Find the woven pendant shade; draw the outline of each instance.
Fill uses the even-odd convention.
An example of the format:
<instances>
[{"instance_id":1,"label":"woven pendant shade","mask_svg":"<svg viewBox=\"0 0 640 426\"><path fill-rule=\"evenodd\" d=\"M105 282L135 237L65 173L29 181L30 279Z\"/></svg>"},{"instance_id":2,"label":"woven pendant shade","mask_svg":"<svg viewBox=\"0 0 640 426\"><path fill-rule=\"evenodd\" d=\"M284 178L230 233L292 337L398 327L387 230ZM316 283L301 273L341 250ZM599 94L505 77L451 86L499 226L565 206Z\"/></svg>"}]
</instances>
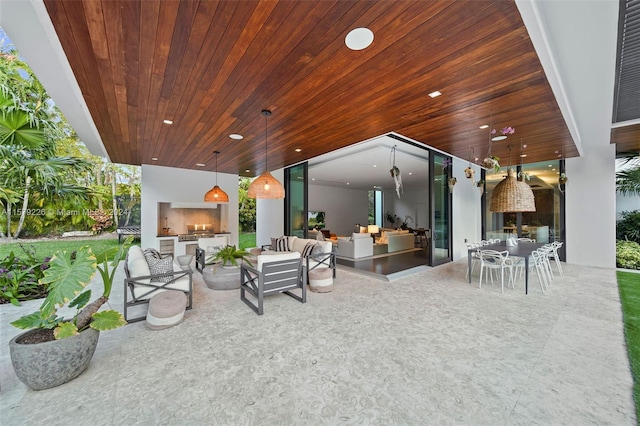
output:
<instances>
[{"instance_id":1,"label":"woven pendant shade","mask_svg":"<svg viewBox=\"0 0 640 426\"><path fill-rule=\"evenodd\" d=\"M495 212L532 212L536 211L533 192L528 184L517 180L514 169L509 168L507 172L507 176L504 180L497 184L493 191L490 206L490 211Z\"/></svg>"},{"instance_id":2,"label":"woven pendant shade","mask_svg":"<svg viewBox=\"0 0 640 426\"><path fill-rule=\"evenodd\" d=\"M253 181L248 188L247 196L251 198L268 199L282 199L285 195L284 187L277 179L273 177L269 171L266 171Z\"/></svg>"},{"instance_id":3,"label":"woven pendant shade","mask_svg":"<svg viewBox=\"0 0 640 426\"><path fill-rule=\"evenodd\" d=\"M205 202L228 203L229 199L228 195L217 185L217 168L218 170L217 158L220 151L214 151L215 156L216 160L216 182L214 187L205 194L204 199Z\"/></svg>"},{"instance_id":4,"label":"woven pendant shade","mask_svg":"<svg viewBox=\"0 0 640 426\"><path fill-rule=\"evenodd\" d=\"M216 185L204 195L204 202L229 203L229 199L228 195L217 185Z\"/></svg>"},{"instance_id":5,"label":"woven pendant shade","mask_svg":"<svg viewBox=\"0 0 640 426\"><path fill-rule=\"evenodd\" d=\"M268 129L267 122L268 118L271 114L271 110L262 110L262 113L265 117L265 163L267 170L264 172L250 184L247 194L248 198L269 199L282 199L285 195L285 191L283 185L275 178L271 174L268 170L268 165L267 161L268 155Z\"/></svg>"}]
</instances>

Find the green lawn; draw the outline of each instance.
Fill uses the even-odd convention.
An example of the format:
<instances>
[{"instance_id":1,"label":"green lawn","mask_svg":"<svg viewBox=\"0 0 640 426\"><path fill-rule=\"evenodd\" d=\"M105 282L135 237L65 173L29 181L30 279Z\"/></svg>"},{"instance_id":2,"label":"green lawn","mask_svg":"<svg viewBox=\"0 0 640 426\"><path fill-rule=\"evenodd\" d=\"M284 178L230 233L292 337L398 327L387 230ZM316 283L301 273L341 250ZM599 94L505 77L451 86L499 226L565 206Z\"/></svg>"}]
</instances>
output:
<instances>
[{"instance_id":1,"label":"green lawn","mask_svg":"<svg viewBox=\"0 0 640 426\"><path fill-rule=\"evenodd\" d=\"M58 249L73 251L85 245L89 245L94 253L99 253L107 249L118 246L118 239L76 240L78 239L68 240L58 239L56 240L20 243L18 242L14 243L0 244L0 259L6 258L13 249L15 254L19 256L22 252L20 244L28 247L33 246L36 250L36 256L43 258L51 255ZM239 237L239 248L250 248L256 246L256 233L242 233Z\"/></svg>"},{"instance_id":2,"label":"green lawn","mask_svg":"<svg viewBox=\"0 0 640 426\"><path fill-rule=\"evenodd\" d=\"M0 244L0 259L5 258L12 250L18 257L23 253L20 244L26 247L34 247L36 251L36 257L42 258L50 256L57 250L61 249L69 251L73 251L85 245L89 245L94 253L100 253L108 249L119 246L117 238L115 239L96 239L80 240L76 239L70 240L61 240L63 239L44 241L32 242Z\"/></svg>"},{"instance_id":3,"label":"green lawn","mask_svg":"<svg viewBox=\"0 0 640 426\"><path fill-rule=\"evenodd\" d=\"M636 407L636 413L640 413L640 274L627 272L617 271L617 278L623 314L623 318L625 335L632 374L634 381L634 389L633 394Z\"/></svg>"},{"instance_id":4,"label":"green lawn","mask_svg":"<svg viewBox=\"0 0 640 426\"><path fill-rule=\"evenodd\" d=\"M240 249L244 249L256 247L256 234L254 233L241 233L239 236L239 247Z\"/></svg>"}]
</instances>

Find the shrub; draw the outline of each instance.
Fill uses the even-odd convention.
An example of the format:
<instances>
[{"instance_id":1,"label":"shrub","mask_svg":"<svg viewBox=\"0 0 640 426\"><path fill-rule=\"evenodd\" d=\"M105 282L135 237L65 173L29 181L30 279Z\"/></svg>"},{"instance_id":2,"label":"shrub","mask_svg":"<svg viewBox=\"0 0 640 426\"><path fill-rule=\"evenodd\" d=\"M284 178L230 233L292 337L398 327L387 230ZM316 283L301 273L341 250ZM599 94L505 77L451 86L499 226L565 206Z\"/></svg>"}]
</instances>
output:
<instances>
[{"instance_id":1,"label":"shrub","mask_svg":"<svg viewBox=\"0 0 640 426\"><path fill-rule=\"evenodd\" d=\"M621 268L630 269L640 269L640 246L637 242L629 241L617 241L616 246L616 263L617 267Z\"/></svg>"},{"instance_id":2,"label":"shrub","mask_svg":"<svg viewBox=\"0 0 640 426\"><path fill-rule=\"evenodd\" d=\"M48 291L47 286L39 283L39 281L44 275L44 270L48 268L49 257L42 260L37 259L35 255L35 249L32 247L28 248L20 244L23 253L20 258L12 251L4 259L0 260L0 304L9 303L19 306L19 301L30 300L45 297Z\"/></svg>"},{"instance_id":3,"label":"shrub","mask_svg":"<svg viewBox=\"0 0 640 426\"><path fill-rule=\"evenodd\" d=\"M617 240L633 241L639 243L640 243L640 210L636 210L634 211L624 211L620 213L620 218L617 222L616 230Z\"/></svg>"}]
</instances>

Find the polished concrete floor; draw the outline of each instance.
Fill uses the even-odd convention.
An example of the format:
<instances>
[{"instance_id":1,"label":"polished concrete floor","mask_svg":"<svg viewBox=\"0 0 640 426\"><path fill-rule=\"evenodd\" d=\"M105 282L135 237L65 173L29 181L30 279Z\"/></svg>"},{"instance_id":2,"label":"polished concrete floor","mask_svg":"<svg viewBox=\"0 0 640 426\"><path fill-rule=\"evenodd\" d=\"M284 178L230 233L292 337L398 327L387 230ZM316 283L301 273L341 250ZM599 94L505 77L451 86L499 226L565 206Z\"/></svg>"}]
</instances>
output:
<instances>
[{"instance_id":1,"label":"polished concrete floor","mask_svg":"<svg viewBox=\"0 0 640 426\"><path fill-rule=\"evenodd\" d=\"M0 425L341 425L636 425L636 421L615 270L564 265L565 272L544 295L535 287L525 296L522 282L500 294L500 285L478 285L465 280L466 260L424 270L387 282L339 269L332 293L309 293L306 305L282 294L266 298L264 316L258 316L239 299L239 291L216 291L208 289L197 272L194 276L194 307L179 326L152 332L142 321L103 333L90 366L79 378L56 388L42 391L29 391L16 377L9 358L8 341L19 332L8 323L39 306L39 301L25 303L21 308L0 304ZM112 308L121 309L123 286L116 286L112 298ZM122 282L121 267L115 281Z\"/></svg>"}]
</instances>

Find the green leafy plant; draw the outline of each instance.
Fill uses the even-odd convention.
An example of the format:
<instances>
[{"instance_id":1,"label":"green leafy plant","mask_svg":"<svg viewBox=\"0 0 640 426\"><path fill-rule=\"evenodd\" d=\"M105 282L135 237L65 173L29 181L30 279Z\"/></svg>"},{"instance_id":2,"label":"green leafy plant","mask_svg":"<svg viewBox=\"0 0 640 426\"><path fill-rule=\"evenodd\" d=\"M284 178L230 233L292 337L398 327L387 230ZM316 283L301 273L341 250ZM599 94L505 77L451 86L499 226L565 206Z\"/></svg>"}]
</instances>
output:
<instances>
[{"instance_id":1,"label":"green leafy plant","mask_svg":"<svg viewBox=\"0 0 640 426\"><path fill-rule=\"evenodd\" d=\"M47 286L38 282L43 276L43 271L48 267L49 257L42 260L37 259L35 255L35 249L26 247L20 244L23 253L19 256L12 250L4 259L0 260L0 303L11 303L16 306L20 306L20 301L29 300L46 296L47 292Z\"/></svg>"},{"instance_id":2,"label":"green leafy plant","mask_svg":"<svg viewBox=\"0 0 640 426\"><path fill-rule=\"evenodd\" d=\"M122 246L118 248L113 256L113 249L96 256L87 245L74 252L59 250L55 253L49 262L49 267L44 271L44 275L40 282L48 286L49 292L38 311L24 316L10 324L22 329L30 329L35 328L53 330L53 338L58 339L66 338L79 333L88 327L102 331L114 329L127 323L121 313L114 310L97 311L103 304L108 302L112 287L114 274L121 260L125 257L128 247L131 243L133 237L129 237ZM91 281L97 270L100 272L104 288L103 294L90 304L91 290L82 291ZM76 309L75 315L70 319L66 319L57 316L57 310L65 306ZM112 254L114 259L109 263L109 259Z\"/></svg>"},{"instance_id":3,"label":"green leafy plant","mask_svg":"<svg viewBox=\"0 0 640 426\"><path fill-rule=\"evenodd\" d=\"M634 211L624 211L619 214L619 219L616 224L616 236L617 240L640 242L640 210L636 210Z\"/></svg>"},{"instance_id":4,"label":"green leafy plant","mask_svg":"<svg viewBox=\"0 0 640 426\"><path fill-rule=\"evenodd\" d=\"M629 269L633 269L635 270L640 269L640 246L637 242L629 241L617 241L616 246L616 266L620 268Z\"/></svg>"},{"instance_id":5,"label":"green leafy plant","mask_svg":"<svg viewBox=\"0 0 640 426\"><path fill-rule=\"evenodd\" d=\"M248 257L250 253L243 249L237 249L235 245L227 245L219 250L215 253L211 255L206 259L207 263L221 262L222 266L238 266L238 258L241 262L245 262L252 266L254 266Z\"/></svg>"}]
</instances>

